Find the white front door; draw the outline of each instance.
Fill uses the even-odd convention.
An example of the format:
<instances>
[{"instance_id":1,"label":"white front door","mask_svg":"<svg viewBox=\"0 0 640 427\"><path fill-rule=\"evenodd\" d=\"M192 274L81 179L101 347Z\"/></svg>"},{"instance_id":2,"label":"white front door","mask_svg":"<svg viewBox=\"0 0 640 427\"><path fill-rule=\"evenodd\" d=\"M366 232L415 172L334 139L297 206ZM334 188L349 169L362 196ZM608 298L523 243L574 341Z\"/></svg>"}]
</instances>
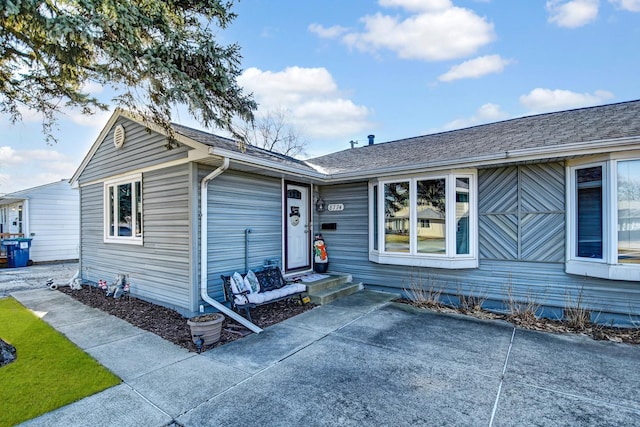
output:
<instances>
[{"instance_id":1,"label":"white front door","mask_svg":"<svg viewBox=\"0 0 640 427\"><path fill-rule=\"evenodd\" d=\"M311 238L309 197L311 187L299 184L285 183L286 208L285 213L285 242L286 246L285 271L307 269L311 267L311 257L310 246Z\"/></svg>"}]
</instances>

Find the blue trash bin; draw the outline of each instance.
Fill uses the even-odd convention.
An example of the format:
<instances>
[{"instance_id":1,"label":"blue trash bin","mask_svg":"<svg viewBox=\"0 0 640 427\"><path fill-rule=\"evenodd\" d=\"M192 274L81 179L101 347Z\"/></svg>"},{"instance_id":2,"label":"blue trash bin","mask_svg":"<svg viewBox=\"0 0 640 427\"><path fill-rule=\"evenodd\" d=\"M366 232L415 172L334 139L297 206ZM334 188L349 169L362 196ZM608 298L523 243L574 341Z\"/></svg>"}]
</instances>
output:
<instances>
[{"instance_id":1,"label":"blue trash bin","mask_svg":"<svg viewBox=\"0 0 640 427\"><path fill-rule=\"evenodd\" d=\"M7 254L7 266L10 268L26 267L28 265L30 253L31 238L16 238L12 239L6 239L2 241L2 245L6 248Z\"/></svg>"}]
</instances>

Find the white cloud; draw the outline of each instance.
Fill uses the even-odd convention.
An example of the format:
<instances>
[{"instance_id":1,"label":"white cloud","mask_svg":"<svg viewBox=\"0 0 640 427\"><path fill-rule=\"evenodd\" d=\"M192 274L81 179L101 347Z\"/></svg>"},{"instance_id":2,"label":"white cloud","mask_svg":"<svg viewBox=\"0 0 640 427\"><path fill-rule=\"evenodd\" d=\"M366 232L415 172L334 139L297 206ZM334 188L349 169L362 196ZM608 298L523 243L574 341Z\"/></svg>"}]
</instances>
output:
<instances>
[{"instance_id":1,"label":"white cloud","mask_svg":"<svg viewBox=\"0 0 640 427\"><path fill-rule=\"evenodd\" d=\"M320 138L342 137L346 138L370 127L368 117L371 113L367 107L354 104L351 100L340 98L335 99L310 101L300 105L292 111L292 116L298 125L305 133Z\"/></svg>"},{"instance_id":2,"label":"white cloud","mask_svg":"<svg viewBox=\"0 0 640 427\"><path fill-rule=\"evenodd\" d=\"M593 94L585 93L578 93L567 90L536 88L528 94L520 96L519 101L522 105L528 109L530 114L542 113L577 108L587 107L601 104L615 96L610 92L602 90L596 90Z\"/></svg>"},{"instance_id":3,"label":"white cloud","mask_svg":"<svg viewBox=\"0 0 640 427\"><path fill-rule=\"evenodd\" d=\"M336 25L329 27L325 27L320 24L313 23L308 26L308 30L313 33L317 34L320 38L336 38L342 35L348 31L348 28Z\"/></svg>"},{"instance_id":4,"label":"white cloud","mask_svg":"<svg viewBox=\"0 0 640 427\"><path fill-rule=\"evenodd\" d=\"M81 126L101 128L111 115L113 111L104 111L96 109L94 114L84 114L78 109L63 109L61 112L55 115L56 119L59 121L69 120L76 124ZM19 105L18 109L22 117L22 122L27 124L32 123L43 123L43 114L37 111L29 109L23 105Z\"/></svg>"},{"instance_id":5,"label":"white cloud","mask_svg":"<svg viewBox=\"0 0 640 427\"><path fill-rule=\"evenodd\" d=\"M571 28L575 28L583 26L593 21L597 18L599 9L599 0L573 0L569 1L559 0L549 0L546 4L546 8L550 15L548 21L562 27Z\"/></svg>"},{"instance_id":6,"label":"white cloud","mask_svg":"<svg viewBox=\"0 0 640 427\"><path fill-rule=\"evenodd\" d=\"M266 26L262 30L260 34L260 37L265 38L272 38L276 36L279 32L278 28Z\"/></svg>"},{"instance_id":7,"label":"white cloud","mask_svg":"<svg viewBox=\"0 0 640 427\"><path fill-rule=\"evenodd\" d=\"M7 146L0 146L0 168L6 164L12 165L19 164L23 159L19 157L15 150L11 147Z\"/></svg>"},{"instance_id":8,"label":"white cloud","mask_svg":"<svg viewBox=\"0 0 640 427\"><path fill-rule=\"evenodd\" d=\"M106 111L98 110L93 114L90 115L84 114L77 110L69 111L64 116L69 119L74 123L82 126L93 127L99 128L101 130L103 125L106 123L113 112L108 110Z\"/></svg>"},{"instance_id":9,"label":"white cloud","mask_svg":"<svg viewBox=\"0 0 640 427\"><path fill-rule=\"evenodd\" d=\"M6 146L0 146L0 194L13 192L61 180L66 178L70 178L77 168L77 161L53 149L21 150Z\"/></svg>"},{"instance_id":10,"label":"white cloud","mask_svg":"<svg viewBox=\"0 0 640 427\"><path fill-rule=\"evenodd\" d=\"M612 3L621 9L633 12L640 12L640 0L608 0Z\"/></svg>"},{"instance_id":11,"label":"white cloud","mask_svg":"<svg viewBox=\"0 0 640 427\"><path fill-rule=\"evenodd\" d=\"M305 68L294 66L279 72L265 71L253 67L246 70L237 79L239 84L245 88L248 92L252 92L260 98L260 103L271 102L271 97L276 96L275 102L280 103L283 98L290 102L301 102L306 97L319 94L323 95L334 94L337 90L337 86L328 70L324 68Z\"/></svg>"},{"instance_id":12,"label":"white cloud","mask_svg":"<svg viewBox=\"0 0 640 427\"><path fill-rule=\"evenodd\" d=\"M434 11L447 9L453 6L450 0L379 0L379 4L384 7L400 7L412 11Z\"/></svg>"},{"instance_id":13,"label":"white cloud","mask_svg":"<svg viewBox=\"0 0 640 427\"><path fill-rule=\"evenodd\" d=\"M24 123L35 123L43 121L43 116L40 112L27 108L24 104L19 104L17 108L21 116L21 121Z\"/></svg>"},{"instance_id":14,"label":"white cloud","mask_svg":"<svg viewBox=\"0 0 640 427\"><path fill-rule=\"evenodd\" d=\"M332 76L326 68L318 68L289 67L280 72L265 71L255 68L248 68L238 79L238 83L248 92L252 92L259 105L257 115L271 111L286 110L292 123L306 135L311 138L347 138L356 133L372 126L368 119L372 112L365 106L357 105L342 94Z\"/></svg>"},{"instance_id":15,"label":"white cloud","mask_svg":"<svg viewBox=\"0 0 640 427\"><path fill-rule=\"evenodd\" d=\"M447 123L442 128L431 131L445 131L464 128L481 124L508 119L510 115L502 111L499 105L491 103L487 103L478 108L478 109L473 116L466 118L459 118Z\"/></svg>"},{"instance_id":16,"label":"white cloud","mask_svg":"<svg viewBox=\"0 0 640 427\"><path fill-rule=\"evenodd\" d=\"M312 31L322 36L338 37L342 33L341 41L351 48L373 53L386 49L396 53L399 58L431 61L450 60L474 54L477 50L493 41L495 37L493 24L468 9L455 6L448 0L379 0L381 7L399 7L409 12L409 16L404 17L379 13L361 18L365 28L360 32L345 32L343 27L323 27L315 23Z\"/></svg>"},{"instance_id":17,"label":"white cloud","mask_svg":"<svg viewBox=\"0 0 640 427\"><path fill-rule=\"evenodd\" d=\"M500 55L488 55L466 61L458 65L454 66L447 72L439 76L438 80L445 82L468 78L477 78L489 74L502 72L505 66L511 63L513 61L502 58Z\"/></svg>"},{"instance_id":18,"label":"white cloud","mask_svg":"<svg viewBox=\"0 0 640 427\"><path fill-rule=\"evenodd\" d=\"M102 93L104 89L104 86L98 83L89 81L85 81L82 85L81 87L81 91L94 95L96 95Z\"/></svg>"}]
</instances>

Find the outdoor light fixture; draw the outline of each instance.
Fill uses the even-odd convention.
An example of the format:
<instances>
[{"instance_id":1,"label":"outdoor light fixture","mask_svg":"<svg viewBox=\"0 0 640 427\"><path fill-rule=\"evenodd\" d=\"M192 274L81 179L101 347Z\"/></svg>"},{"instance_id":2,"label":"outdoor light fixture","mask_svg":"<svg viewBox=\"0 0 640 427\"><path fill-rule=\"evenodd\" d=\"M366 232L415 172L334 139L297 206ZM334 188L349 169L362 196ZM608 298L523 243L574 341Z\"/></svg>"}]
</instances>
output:
<instances>
[{"instance_id":1,"label":"outdoor light fixture","mask_svg":"<svg viewBox=\"0 0 640 427\"><path fill-rule=\"evenodd\" d=\"M316 210L318 212L323 212L325 209L325 203L323 199L322 199L319 195L315 204Z\"/></svg>"}]
</instances>

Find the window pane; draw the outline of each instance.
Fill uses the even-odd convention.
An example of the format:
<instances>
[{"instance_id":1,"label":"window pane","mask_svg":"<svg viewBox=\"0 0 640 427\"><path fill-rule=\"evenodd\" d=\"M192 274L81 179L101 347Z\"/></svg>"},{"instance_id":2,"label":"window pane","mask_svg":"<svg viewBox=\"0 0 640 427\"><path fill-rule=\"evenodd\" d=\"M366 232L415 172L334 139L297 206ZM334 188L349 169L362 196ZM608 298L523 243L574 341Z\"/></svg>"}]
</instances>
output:
<instances>
[{"instance_id":1,"label":"window pane","mask_svg":"<svg viewBox=\"0 0 640 427\"><path fill-rule=\"evenodd\" d=\"M603 234L602 215L603 211L602 200L602 166L587 168L576 170L577 194L577 256L589 258L602 259L603 251L603 246L602 242Z\"/></svg>"},{"instance_id":2,"label":"window pane","mask_svg":"<svg viewBox=\"0 0 640 427\"><path fill-rule=\"evenodd\" d=\"M632 263L636 264L640 263L640 160L634 160L632 161L622 161L618 163L618 260L622 263Z\"/></svg>"},{"instance_id":3,"label":"window pane","mask_svg":"<svg viewBox=\"0 0 640 427\"><path fill-rule=\"evenodd\" d=\"M409 205L410 195L408 182L395 183L385 184L384 188L385 218L385 251L394 252L409 252L410 248L409 236L410 230L409 216L410 214Z\"/></svg>"},{"instance_id":4,"label":"window pane","mask_svg":"<svg viewBox=\"0 0 640 427\"><path fill-rule=\"evenodd\" d=\"M117 236L132 236L132 186L129 182L128 184L117 185L118 191L118 225Z\"/></svg>"},{"instance_id":5,"label":"window pane","mask_svg":"<svg viewBox=\"0 0 640 427\"><path fill-rule=\"evenodd\" d=\"M446 179L438 179L417 181L417 252L422 253L442 254L446 253L446 218L445 209Z\"/></svg>"},{"instance_id":6,"label":"window pane","mask_svg":"<svg viewBox=\"0 0 640 427\"><path fill-rule=\"evenodd\" d=\"M378 187L376 184L373 188L373 245L373 249L378 251L378 244L379 246L378 239L379 235L378 228Z\"/></svg>"},{"instance_id":7,"label":"window pane","mask_svg":"<svg viewBox=\"0 0 640 427\"><path fill-rule=\"evenodd\" d=\"M108 212L109 236L113 236L116 235L115 232L114 214L115 208L114 192L114 188L115 187L111 186L107 188L109 192L108 207Z\"/></svg>"},{"instance_id":8,"label":"window pane","mask_svg":"<svg viewBox=\"0 0 640 427\"><path fill-rule=\"evenodd\" d=\"M456 181L456 254L469 254L469 178L457 178Z\"/></svg>"},{"instance_id":9,"label":"window pane","mask_svg":"<svg viewBox=\"0 0 640 427\"><path fill-rule=\"evenodd\" d=\"M135 201L136 211L135 209L136 215L136 230L135 237L142 237L142 203L141 196L142 192L141 187L141 182L136 180L135 185L135 194L136 198Z\"/></svg>"}]
</instances>

